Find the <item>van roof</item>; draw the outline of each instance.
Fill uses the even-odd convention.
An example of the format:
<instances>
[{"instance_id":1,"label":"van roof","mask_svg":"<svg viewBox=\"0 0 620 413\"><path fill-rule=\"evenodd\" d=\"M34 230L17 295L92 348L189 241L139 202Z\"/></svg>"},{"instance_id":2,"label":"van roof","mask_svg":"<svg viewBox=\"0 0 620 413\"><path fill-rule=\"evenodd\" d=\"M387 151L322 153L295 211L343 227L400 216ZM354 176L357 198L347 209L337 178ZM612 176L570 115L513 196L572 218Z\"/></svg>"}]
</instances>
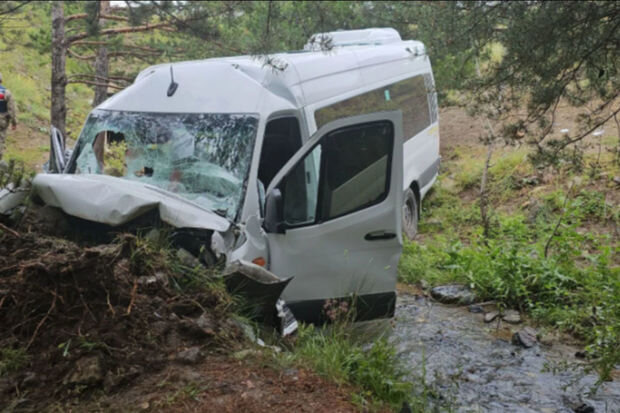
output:
<instances>
[{"instance_id":1,"label":"van roof","mask_svg":"<svg viewBox=\"0 0 620 413\"><path fill-rule=\"evenodd\" d=\"M391 38L387 44L355 45L337 45L329 51L303 51L273 54L269 56L269 64L263 59L251 56L227 57L156 65L143 70L137 77L133 85L115 95L102 104L99 108L121 110L159 112L271 113L278 110L297 109L355 90L385 83L387 79L405 78L421 71L428 71L430 67L423 43L416 41L401 41ZM179 85L177 92L171 97L165 96L171 79L171 69L174 74L174 79Z\"/></svg>"}]
</instances>

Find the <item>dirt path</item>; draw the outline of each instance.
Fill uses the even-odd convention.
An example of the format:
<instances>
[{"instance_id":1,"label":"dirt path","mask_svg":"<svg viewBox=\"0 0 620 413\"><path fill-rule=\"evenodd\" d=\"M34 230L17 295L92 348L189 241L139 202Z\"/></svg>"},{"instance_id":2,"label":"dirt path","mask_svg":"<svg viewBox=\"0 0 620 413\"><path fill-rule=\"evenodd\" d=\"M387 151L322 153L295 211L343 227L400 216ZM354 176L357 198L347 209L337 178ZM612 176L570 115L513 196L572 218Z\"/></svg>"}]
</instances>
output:
<instances>
[{"instance_id":1,"label":"dirt path","mask_svg":"<svg viewBox=\"0 0 620 413\"><path fill-rule=\"evenodd\" d=\"M213 355L196 365L173 365L160 373L148 377L120 393L102 398L90 405L82 405L82 411L95 411L116 412L127 411L127 406L132 406L128 411L151 412L215 412L219 413L234 412L354 412L359 410L351 403L351 389L325 380L312 373L302 369L291 369L279 370L266 366L263 362L268 364L267 357L263 360L251 355L245 360L238 360L231 356Z\"/></svg>"}]
</instances>

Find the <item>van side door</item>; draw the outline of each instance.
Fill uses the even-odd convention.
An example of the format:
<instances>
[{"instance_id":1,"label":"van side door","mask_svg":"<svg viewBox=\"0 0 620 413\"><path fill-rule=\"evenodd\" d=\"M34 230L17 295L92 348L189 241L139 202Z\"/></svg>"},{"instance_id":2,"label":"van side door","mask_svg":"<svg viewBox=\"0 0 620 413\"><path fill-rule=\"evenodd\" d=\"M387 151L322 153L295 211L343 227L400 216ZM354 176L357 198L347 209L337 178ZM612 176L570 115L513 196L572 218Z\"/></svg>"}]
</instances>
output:
<instances>
[{"instance_id":1,"label":"van side door","mask_svg":"<svg viewBox=\"0 0 620 413\"><path fill-rule=\"evenodd\" d=\"M397 111L376 113L337 120L324 126L294 155L274 178L267 190L265 217L263 226L268 238L270 270L281 278L294 277L282 295L298 319L313 322L323 321L325 300L332 299L356 302L357 319L362 320L393 315L398 262L402 247L401 220L403 158L402 113Z\"/></svg>"}]
</instances>

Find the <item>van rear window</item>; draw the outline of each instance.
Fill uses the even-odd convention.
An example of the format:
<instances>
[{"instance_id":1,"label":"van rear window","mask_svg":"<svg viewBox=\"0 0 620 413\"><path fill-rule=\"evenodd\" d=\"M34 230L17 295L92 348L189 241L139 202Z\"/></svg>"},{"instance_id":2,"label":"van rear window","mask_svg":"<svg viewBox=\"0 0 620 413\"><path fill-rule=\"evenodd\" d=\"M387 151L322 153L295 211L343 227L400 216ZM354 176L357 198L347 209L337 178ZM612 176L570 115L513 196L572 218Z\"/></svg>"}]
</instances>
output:
<instances>
[{"instance_id":1,"label":"van rear window","mask_svg":"<svg viewBox=\"0 0 620 413\"><path fill-rule=\"evenodd\" d=\"M315 118L317 129L326 124L337 119L382 111L401 110L403 114L403 129L405 140L410 139L428 127L431 123L436 121L436 98L431 75L418 75L350 98L319 109L315 113Z\"/></svg>"}]
</instances>

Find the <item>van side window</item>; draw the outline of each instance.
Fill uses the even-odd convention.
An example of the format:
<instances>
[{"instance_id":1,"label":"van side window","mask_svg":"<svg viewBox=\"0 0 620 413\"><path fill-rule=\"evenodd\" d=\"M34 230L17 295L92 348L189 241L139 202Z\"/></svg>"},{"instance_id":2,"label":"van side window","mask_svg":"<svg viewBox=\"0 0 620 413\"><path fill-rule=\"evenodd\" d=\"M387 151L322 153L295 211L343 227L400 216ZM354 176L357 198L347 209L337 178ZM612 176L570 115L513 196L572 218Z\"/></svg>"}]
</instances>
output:
<instances>
[{"instance_id":1,"label":"van side window","mask_svg":"<svg viewBox=\"0 0 620 413\"><path fill-rule=\"evenodd\" d=\"M266 189L276 174L284 165L297 151L301 146L301 134L298 120L294 117L285 117L269 121L266 126L258 171L258 178Z\"/></svg>"},{"instance_id":2,"label":"van side window","mask_svg":"<svg viewBox=\"0 0 620 413\"><path fill-rule=\"evenodd\" d=\"M338 129L323 137L318 145L295 166L278 186L283 195L284 221L291 226L307 225L328 220L372 206L383 201L389 192L391 161L394 131L391 122L373 122Z\"/></svg>"},{"instance_id":3,"label":"van side window","mask_svg":"<svg viewBox=\"0 0 620 413\"><path fill-rule=\"evenodd\" d=\"M337 119L382 111L402 110L403 115L403 129L405 140L410 139L436 121L437 116L431 110L436 107L436 96L430 74L420 75L400 81L330 105L315 111L315 118L317 129L325 124Z\"/></svg>"},{"instance_id":4,"label":"van side window","mask_svg":"<svg viewBox=\"0 0 620 413\"><path fill-rule=\"evenodd\" d=\"M337 130L326 136L325 145L322 178L319 190L320 217L323 222L379 203L388 195L389 189L393 140L393 125L389 122L375 122L362 125L357 125Z\"/></svg>"}]
</instances>

